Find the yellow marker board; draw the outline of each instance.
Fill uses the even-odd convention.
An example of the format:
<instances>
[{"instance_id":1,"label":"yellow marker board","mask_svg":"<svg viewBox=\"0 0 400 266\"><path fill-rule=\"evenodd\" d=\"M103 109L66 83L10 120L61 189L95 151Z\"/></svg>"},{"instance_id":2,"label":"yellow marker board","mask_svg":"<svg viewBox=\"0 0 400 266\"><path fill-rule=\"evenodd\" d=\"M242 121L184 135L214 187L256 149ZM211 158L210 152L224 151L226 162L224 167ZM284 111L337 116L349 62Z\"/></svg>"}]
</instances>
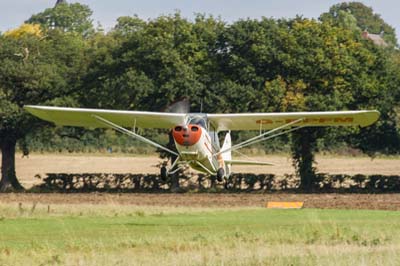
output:
<instances>
[{"instance_id":1,"label":"yellow marker board","mask_svg":"<svg viewBox=\"0 0 400 266\"><path fill-rule=\"evenodd\" d=\"M267 202L266 207L268 208L285 209L299 209L303 207L304 203L305 202Z\"/></svg>"}]
</instances>

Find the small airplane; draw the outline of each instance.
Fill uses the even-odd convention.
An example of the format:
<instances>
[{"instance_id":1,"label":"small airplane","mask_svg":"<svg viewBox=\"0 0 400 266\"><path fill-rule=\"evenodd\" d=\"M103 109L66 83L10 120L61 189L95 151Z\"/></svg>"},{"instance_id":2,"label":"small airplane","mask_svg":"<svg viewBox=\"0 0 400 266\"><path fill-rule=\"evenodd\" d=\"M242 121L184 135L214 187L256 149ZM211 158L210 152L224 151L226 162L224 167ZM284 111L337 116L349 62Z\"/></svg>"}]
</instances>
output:
<instances>
[{"instance_id":1,"label":"small airplane","mask_svg":"<svg viewBox=\"0 0 400 266\"><path fill-rule=\"evenodd\" d=\"M176 158L168 169L164 165L161 169L161 176L165 179L168 175L173 174L186 165L201 172L215 176L219 182L231 174L231 166L236 164L249 165L272 165L271 163L265 162L238 160L232 160L232 152L247 146L306 127L335 126L357 126L366 127L377 121L380 114L375 110L314 112L261 113L242 113L222 114L200 113L180 113L112 110L58 107L26 105L25 109L32 114L44 120L63 126L73 126L91 128L111 128L174 155ZM137 128L155 128L172 130L172 134L176 147L177 152L170 149L138 134ZM230 132L237 130L255 130L260 131L258 135L236 145L232 145ZM226 131L224 142L221 147L218 134Z\"/></svg>"}]
</instances>

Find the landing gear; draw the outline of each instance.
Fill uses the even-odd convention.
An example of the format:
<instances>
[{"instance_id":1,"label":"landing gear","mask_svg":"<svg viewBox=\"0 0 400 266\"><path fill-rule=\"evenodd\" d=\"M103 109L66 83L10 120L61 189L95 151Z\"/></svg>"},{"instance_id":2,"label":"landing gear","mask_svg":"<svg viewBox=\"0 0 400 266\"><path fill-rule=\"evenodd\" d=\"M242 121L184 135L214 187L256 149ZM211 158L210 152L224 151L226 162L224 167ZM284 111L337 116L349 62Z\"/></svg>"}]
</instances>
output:
<instances>
[{"instance_id":1,"label":"landing gear","mask_svg":"<svg viewBox=\"0 0 400 266\"><path fill-rule=\"evenodd\" d=\"M160 174L161 178L163 181L167 180L168 173L167 172L167 168L164 166L162 166L160 170Z\"/></svg>"},{"instance_id":2,"label":"landing gear","mask_svg":"<svg viewBox=\"0 0 400 266\"><path fill-rule=\"evenodd\" d=\"M224 174L225 176L225 172L223 168L219 168L217 171L217 180L218 182L222 182L223 180Z\"/></svg>"}]
</instances>

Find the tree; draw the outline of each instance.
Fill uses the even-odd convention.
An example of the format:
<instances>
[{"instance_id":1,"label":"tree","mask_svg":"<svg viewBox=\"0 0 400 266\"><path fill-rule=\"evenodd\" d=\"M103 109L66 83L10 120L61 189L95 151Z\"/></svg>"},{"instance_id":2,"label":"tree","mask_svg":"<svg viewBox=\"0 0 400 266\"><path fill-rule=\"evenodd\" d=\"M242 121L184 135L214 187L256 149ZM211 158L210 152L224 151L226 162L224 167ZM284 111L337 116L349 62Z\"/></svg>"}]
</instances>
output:
<instances>
[{"instance_id":1,"label":"tree","mask_svg":"<svg viewBox=\"0 0 400 266\"><path fill-rule=\"evenodd\" d=\"M39 24L23 24L18 28L8 31L3 35L5 36L15 38L20 38L24 36L25 35L33 35L40 38L43 37L43 33L41 28Z\"/></svg>"},{"instance_id":2,"label":"tree","mask_svg":"<svg viewBox=\"0 0 400 266\"><path fill-rule=\"evenodd\" d=\"M86 37L94 33L94 30L91 17L92 13L91 9L88 6L77 3L70 4L63 2L58 4L53 8L49 8L37 14L31 16L26 22L30 24L40 24L44 30L52 29L56 29L60 30L64 32L77 33L82 35Z\"/></svg>"},{"instance_id":3,"label":"tree","mask_svg":"<svg viewBox=\"0 0 400 266\"><path fill-rule=\"evenodd\" d=\"M320 22L299 17L289 20L274 20L270 19L254 20L240 20L228 27L221 37L221 44L220 68L227 78L242 86L248 86L247 93L232 101L234 105L241 104L241 111L324 111L354 109L379 109L383 114L389 113L382 101L392 103L393 99L390 95L390 90L395 90L394 86L388 83L393 77L382 49L362 40L360 36L354 33L353 20L350 16L343 20L343 24L335 24L327 20ZM366 131L353 128L340 129L306 128L292 134L291 142L293 161L301 181L301 187L307 190L312 189L315 179L314 153L318 150L318 141L328 132L339 139L345 135L358 136ZM241 94L241 90L235 89L222 96L226 98Z\"/></svg>"},{"instance_id":4,"label":"tree","mask_svg":"<svg viewBox=\"0 0 400 266\"><path fill-rule=\"evenodd\" d=\"M60 34L56 32L46 32L46 38L28 31L23 34L17 34L7 33L0 37L0 63L0 145L2 153L2 175L0 183L0 191L22 188L17 179L15 172L15 143L42 123L26 113L23 109L24 104L57 104L67 101L71 102L71 97L65 97L74 87L70 83L79 84L79 74L82 70L82 54L83 42L81 38L70 35ZM21 32L21 29L15 32Z\"/></svg>"},{"instance_id":5,"label":"tree","mask_svg":"<svg viewBox=\"0 0 400 266\"><path fill-rule=\"evenodd\" d=\"M354 24L351 17L355 18L356 23L358 27L361 31L366 30L371 33L378 34L383 34L384 40L393 46L397 46L397 40L396 36L395 29L384 21L379 14L374 13L373 9L364 5L363 3L359 2L343 2L345 3L336 4L330 8L329 12L324 13L320 16L320 20L325 21L330 21L342 26L349 23Z\"/></svg>"},{"instance_id":6,"label":"tree","mask_svg":"<svg viewBox=\"0 0 400 266\"><path fill-rule=\"evenodd\" d=\"M398 108L398 98L400 91L399 83L400 73L400 66L398 58L398 51L392 47L398 46L394 28L389 25L377 14L372 9L359 2L351 2L338 4L331 7L329 12L322 14L320 18L323 22L327 22L337 26L353 30L356 34L354 39L361 40L361 30L367 30L371 33L379 34L381 33L386 42L390 44L389 48L382 48L370 43L363 43L363 52L360 52L357 58L369 69L357 72L358 83L356 87L365 86L361 89L357 89L353 92L354 98L354 103L353 108L358 106L361 108L377 108L381 112L381 116L378 122L370 127L356 131L341 138L351 145L371 155L377 152L392 153L397 153L400 148L400 139L398 122L396 112L396 108ZM357 25L356 29L347 26L343 21L345 16L352 16L355 20Z\"/></svg>"},{"instance_id":7,"label":"tree","mask_svg":"<svg viewBox=\"0 0 400 266\"><path fill-rule=\"evenodd\" d=\"M377 108L381 113L380 119L373 125L367 128L362 129L354 134L352 134L345 140L351 145L372 156L377 153L394 154L398 154L400 149L400 131L398 115L400 88L400 65L396 58L398 55L398 50L382 49L372 44L367 44L366 46L374 56L372 61L369 65L369 73L360 76L359 82L364 82L367 78L371 80L364 85L366 89L363 91L358 91L355 95L355 101L362 107L366 108L370 107Z\"/></svg>"}]
</instances>

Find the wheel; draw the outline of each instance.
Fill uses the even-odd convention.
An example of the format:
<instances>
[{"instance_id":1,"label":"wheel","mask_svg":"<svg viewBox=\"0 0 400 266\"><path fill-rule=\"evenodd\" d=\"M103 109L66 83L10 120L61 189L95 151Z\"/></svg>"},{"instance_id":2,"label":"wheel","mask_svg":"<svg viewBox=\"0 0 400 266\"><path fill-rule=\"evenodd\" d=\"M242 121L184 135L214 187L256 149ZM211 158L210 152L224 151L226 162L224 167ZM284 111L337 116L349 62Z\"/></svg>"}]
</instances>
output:
<instances>
[{"instance_id":1,"label":"wheel","mask_svg":"<svg viewBox=\"0 0 400 266\"><path fill-rule=\"evenodd\" d=\"M162 168L161 166L160 173L161 178L164 182L166 180L168 175L167 173L167 169L164 165Z\"/></svg>"},{"instance_id":2,"label":"wheel","mask_svg":"<svg viewBox=\"0 0 400 266\"><path fill-rule=\"evenodd\" d=\"M225 176L225 172L223 168L219 168L217 171L217 180L218 182L222 182L223 180L224 174Z\"/></svg>"}]
</instances>

